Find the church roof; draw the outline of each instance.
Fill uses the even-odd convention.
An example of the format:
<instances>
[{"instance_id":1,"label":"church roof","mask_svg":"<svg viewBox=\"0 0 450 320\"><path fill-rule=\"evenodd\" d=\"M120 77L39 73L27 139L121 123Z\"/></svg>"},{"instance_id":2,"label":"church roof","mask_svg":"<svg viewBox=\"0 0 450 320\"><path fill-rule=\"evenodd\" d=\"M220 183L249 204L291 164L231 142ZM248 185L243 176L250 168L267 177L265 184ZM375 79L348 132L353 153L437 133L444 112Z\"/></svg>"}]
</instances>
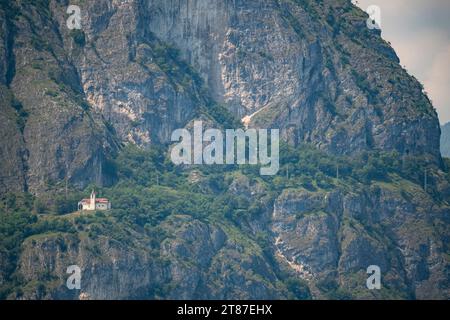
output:
<instances>
[{"instance_id":1,"label":"church roof","mask_svg":"<svg viewBox=\"0 0 450 320\"><path fill-rule=\"evenodd\" d=\"M97 200L96 198L96 203L109 203L109 200L105 198L98 198ZM79 202L83 203L90 203L91 200L89 199L84 199Z\"/></svg>"}]
</instances>

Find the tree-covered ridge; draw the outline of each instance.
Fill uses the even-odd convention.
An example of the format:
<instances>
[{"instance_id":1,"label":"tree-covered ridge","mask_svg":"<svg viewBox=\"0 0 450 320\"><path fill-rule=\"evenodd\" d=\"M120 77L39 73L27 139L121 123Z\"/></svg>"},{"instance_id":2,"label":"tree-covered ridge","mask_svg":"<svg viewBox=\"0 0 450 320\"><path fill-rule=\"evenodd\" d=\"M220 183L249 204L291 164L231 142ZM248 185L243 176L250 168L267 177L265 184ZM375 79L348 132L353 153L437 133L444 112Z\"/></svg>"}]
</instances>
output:
<instances>
[{"instance_id":1,"label":"tree-covered ridge","mask_svg":"<svg viewBox=\"0 0 450 320\"><path fill-rule=\"evenodd\" d=\"M2 258L0 298L20 297L29 290L30 284L25 281L17 268L24 243L35 242L47 237L59 239L57 243L64 247L69 234L79 240L85 237L93 240L106 237L119 243L123 246L139 247L144 241L155 260L161 259L161 243L173 236L166 222L183 217L188 217L223 229L229 241L233 240L246 248L250 243L259 249L263 258L275 271L281 286L291 298L310 298L308 286L293 275L291 270L275 259L275 250L270 229L253 230L254 221L265 221L272 211L276 200L284 190L301 190L313 194L324 194L338 190L345 192L362 192L379 184L400 190L407 197L414 197L410 190L419 190L442 205L447 205L448 198L443 199L439 180L442 174L438 168L428 167L428 190L423 192L423 168L420 159L401 158L394 153L365 153L355 158L332 156L308 146L296 148L283 144L281 150L281 171L276 177L260 177L258 167L246 166L214 166L180 167L172 165L162 147L147 151L131 145L124 148L113 162L117 182L111 187L88 186L82 193L70 188L67 192L62 185L55 187L55 197L36 197L26 194L7 194L1 200L0 253ZM112 211L90 214L75 213L77 201L89 194L92 188L96 188L100 195L109 198L113 205ZM329 288L322 283L317 283L319 290L329 297L336 298L352 297L351 293L335 285ZM37 281L43 296L54 289L55 275L42 273ZM256 190L252 196L237 191L244 183ZM167 298L170 290L166 288L152 297ZM98 248L95 255L104 254Z\"/></svg>"}]
</instances>

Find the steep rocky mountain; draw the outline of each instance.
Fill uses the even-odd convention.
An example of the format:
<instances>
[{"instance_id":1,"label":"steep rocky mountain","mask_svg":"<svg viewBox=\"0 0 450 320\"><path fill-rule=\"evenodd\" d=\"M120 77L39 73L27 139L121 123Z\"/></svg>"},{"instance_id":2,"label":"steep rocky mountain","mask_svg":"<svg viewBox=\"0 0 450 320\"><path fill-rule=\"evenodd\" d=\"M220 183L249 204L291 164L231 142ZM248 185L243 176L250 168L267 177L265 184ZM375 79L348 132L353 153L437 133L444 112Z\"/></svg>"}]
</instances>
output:
<instances>
[{"instance_id":1,"label":"steep rocky mountain","mask_svg":"<svg viewBox=\"0 0 450 320\"><path fill-rule=\"evenodd\" d=\"M156 0L126 0L72 1L81 8L81 30L67 28L69 2L64 0L0 1L0 100L2 127L0 178L2 244L0 248L0 297L9 299L78 298L81 292L92 298L105 299L159 298L216 299L394 298L449 299L449 257L450 181L447 162L441 158L439 120L420 83L402 68L393 49L382 39L379 31L366 28L367 15L347 0L196 0L178 1ZM238 127L245 116L253 128L280 128L284 143L279 174L275 177L260 178L252 168L177 168L167 163L167 150L172 132L199 118L223 128ZM93 186L113 201L113 211L84 216L72 211L73 203ZM83 271L83 290L69 291L65 285L67 266L77 264ZM383 289L366 289L366 268L378 264L383 272Z\"/></svg>"},{"instance_id":2,"label":"steep rocky mountain","mask_svg":"<svg viewBox=\"0 0 450 320\"><path fill-rule=\"evenodd\" d=\"M442 126L441 131L442 131L441 138L441 142L440 140L441 146L441 152L442 156L446 157L450 157L450 123L445 124L447 125Z\"/></svg>"}]
</instances>

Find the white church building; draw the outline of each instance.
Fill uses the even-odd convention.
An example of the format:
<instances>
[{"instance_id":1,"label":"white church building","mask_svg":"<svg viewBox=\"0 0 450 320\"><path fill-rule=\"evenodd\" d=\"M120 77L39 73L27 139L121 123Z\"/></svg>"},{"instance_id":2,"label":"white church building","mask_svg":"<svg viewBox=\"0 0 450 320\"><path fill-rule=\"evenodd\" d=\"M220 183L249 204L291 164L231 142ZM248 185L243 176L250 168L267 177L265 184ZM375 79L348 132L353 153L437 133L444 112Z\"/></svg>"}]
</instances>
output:
<instances>
[{"instance_id":1,"label":"white church building","mask_svg":"<svg viewBox=\"0 0 450 320\"><path fill-rule=\"evenodd\" d=\"M95 191L93 190L91 194L89 199L85 199L81 200L78 204L78 207L79 211L97 211L95 210L103 211L110 210L111 208L111 204L109 200L105 198L97 198L96 195Z\"/></svg>"}]
</instances>

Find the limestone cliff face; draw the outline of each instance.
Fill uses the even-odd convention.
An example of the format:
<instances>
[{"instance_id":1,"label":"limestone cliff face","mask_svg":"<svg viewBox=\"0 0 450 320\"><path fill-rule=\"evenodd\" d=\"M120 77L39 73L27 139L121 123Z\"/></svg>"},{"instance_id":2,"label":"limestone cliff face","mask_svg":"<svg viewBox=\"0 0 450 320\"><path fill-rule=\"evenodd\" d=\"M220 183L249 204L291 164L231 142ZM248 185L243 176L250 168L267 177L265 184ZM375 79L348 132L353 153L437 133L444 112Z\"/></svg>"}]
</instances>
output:
<instances>
[{"instance_id":1,"label":"limestone cliff face","mask_svg":"<svg viewBox=\"0 0 450 320\"><path fill-rule=\"evenodd\" d=\"M3 162L0 168L0 193L4 193L8 191L23 191L26 186L25 183L25 177L24 158L26 154L25 144L23 140L22 134L18 125L18 116L15 111L11 106L12 101L9 90L4 86L0 86L0 120L2 124L0 128L0 133L4 140L4 142L0 144L0 149Z\"/></svg>"},{"instance_id":2,"label":"limestone cliff face","mask_svg":"<svg viewBox=\"0 0 450 320\"><path fill-rule=\"evenodd\" d=\"M3 191L22 190L38 193L44 192L48 186L65 181L78 186L84 186L89 182L96 182L101 184L107 180L107 175L103 169L107 155L115 149L114 143L101 117L90 113L78 80L78 75L63 48L63 43L49 11L47 7L37 7L27 3L9 2L1 6L2 22L2 45L1 57L2 63L0 82L2 93L2 119L6 117L1 129L9 139L2 139L1 145L2 153L2 162L15 165L1 165Z\"/></svg>"},{"instance_id":3,"label":"limestone cliff face","mask_svg":"<svg viewBox=\"0 0 450 320\"><path fill-rule=\"evenodd\" d=\"M161 242L161 256L148 248L148 238L133 232L133 241L129 243L120 242L114 239L114 235L102 236L97 239L93 239L62 235L45 235L27 240L20 258L20 272L30 284L29 289L25 288L22 299L79 299L81 294L85 294L92 299L153 299L157 298L172 299L271 299L287 297L286 288L275 282L276 277L268 263L258 250L248 254L250 248L243 248L227 237L220 227L203 223L186 216L176 216L164 223L163 228L171 234L171 238ZM65 284L67 266L77 264L82 270L81 284L82 290L68 290ZM34 284L38 281L50 281L44 276L49 274L54 284L45 290L37 290Z\"/></svg>"},{"instance_id":4,"label":"limestone cliff face","mask_svg":"<svg viewBox=\"0 0 450 320\"><path fill-rule=\"evenodd\" d=\"M276 1L272 0L218 1L162 1L151 1L144 8L148 28L160 38L181 49L184 58L188 61L201 73L216 100L223 103L239 117L255 114L252 122L253 126L282 128L285 137L294 143L309 142L334 153L353 153L368 149L396 150L401 153L428 154L438 161L439 125L433 107L422 91L421 85L401 68L395 52L381 38L378 32L370 32L365 25L366 16L347 1Z\"/></svg>"},{"instance_id":5,"label":"limestone cliff face","mask_svg":"<svg viewBox=\"0 0 450 320\"><path fill-rule=\"evenodd\" d=\"M345 0L320 2L276 0L228 1L191 0L185 1L119 1L102 0L81 2L82 30L76 31L67 29L67 1L45 1L35 5L25 2L13 2L2 9L1 74L2 83L10 89L26 113L22 137L25 152L15 152L17 163L23 163L25 182L34 191L48 182L65 177L78 183L107 179L101 168L111 143L105 143L108 129L114 130L120 140L144 146L168 142L171 132L198 115L200 109L210 107L212 99L226 106L238 119L253 114L251 126L281 128L283 137L292 143L308 142L337 154L352 154L369 149L397 150L402 154L425 155L436 163L440 163L439 146L440 130L436 114L418 82L401 69L394 51L378 35L365 27L365 14ZM81 176L78 171L90 172ZM25 183L18 181L17 188Z\"/></svg>"},{"instance_id":6,"label":"limestone cliff face","mask_svg":"<svg viewBox=\"0 0 450 320\"><path fill-rule=\"evenodd\" d=\"M66 6L59 4L53 6L53 13L57 16L61 31L65 38L65 48L70 54L80 76L80 83L88 103L114 127L122 141L134 143L145 147L155 143L165 143L169 141L172 130L183 126L194 117L194 111L204 103L200 96L200 82L188 65L179 59L177 50L160 41L147 27L146 13L139 1L89 1L82 6L83 28L80 33L85 42L81 48L71 39L70 32L65 26L67 17L58 13L64 10Z\"/></svg>"},{"instance_id":7,"label":"limestone cliff face","mask_svg":"<svg viewBox=\"0 0 450 320\"><path fill-rule=\"evenodd\" d=\"M407 194L375 184L367 191L361 190L356 192L336 191L327 194L292 190L283 192L275 203L272 228L275 234L279 258L286 261L296 269L300 277L316 284L328 279L353 293L359 292L361 298L371 298L373 293L365 289L363 280L367 277L363 270L370 265L378 265L383 273L383 285L388 287L392 298L401 291L403 298L436 299L448 295L448 279L445 275L449 262L445 259L446 246L441 240L448 232L445 227L434 229L435 224L446 225L450 216L448 208L428 210L433 203L422 191L411 186Z\"/></svg>"},{"instance_id":8,"label":"limestone cliff face","mask_svg":"<svg viewBox=\"0 0 450 320\"><path fill-rule=\"evenodd\" d=\"M83 52L82 61L77 62L85 91L93 105L109 118L114 116L118 128L124 138L143 144L151 142L153 137L166 141L171 128L182 123L192 115L193 103L199 103L176 91L154 64L155 46L153 35L166 44L180 50L180 58L190 64L202 77L211 97L225 105L239 118L254 114L252 126L282 128L284 137L294 143L308 142L335 153L353 153L363 150L376 148L420 155L427 154L439 162L439 126L436 115L420 84L403 70L395 53L381 38L378 32L370 32L365 25L366 16L347 1L324 1L318 5L314 2L274 0L254 1L142 1L112 2L103 0L84 6L87 45ZM130 120L139 122L138 126L130 130Z\"/></svg>"}]
</instances>

